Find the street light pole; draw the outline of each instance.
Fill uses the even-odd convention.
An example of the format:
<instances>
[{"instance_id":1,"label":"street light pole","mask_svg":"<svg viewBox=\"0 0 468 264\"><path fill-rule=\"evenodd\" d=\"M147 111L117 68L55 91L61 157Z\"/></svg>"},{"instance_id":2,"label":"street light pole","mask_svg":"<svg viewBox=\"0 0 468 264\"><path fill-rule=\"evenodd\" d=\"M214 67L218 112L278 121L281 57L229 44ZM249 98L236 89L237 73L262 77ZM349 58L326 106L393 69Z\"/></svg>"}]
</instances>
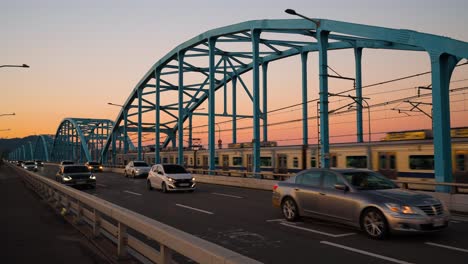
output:
<instances>
[{"instance_id":1,"label":"street light pole","mask_svg":"<svg viewBox=\"0 0 468 264\"><path fill-rule=\"evenodd\" d=\"M30 68L30 66L26 64L21 64L23 65L0 65L0 68L7 67L13 67L26 68Z\"/></svg>"},{"instance_id":2,"label":"street light pole","mask_svg":"<svg viewBox=\"0 0 468 264\"><path fill-rule=\"evenodd\" d=\"M286 9L285 11L287 14L294 15L298 16L304 19L308 20L312 22L316 25L317 29L320 25L320 21L310 18L296 12L295 10L291 9Z\"/></svg>"}]
</instances>

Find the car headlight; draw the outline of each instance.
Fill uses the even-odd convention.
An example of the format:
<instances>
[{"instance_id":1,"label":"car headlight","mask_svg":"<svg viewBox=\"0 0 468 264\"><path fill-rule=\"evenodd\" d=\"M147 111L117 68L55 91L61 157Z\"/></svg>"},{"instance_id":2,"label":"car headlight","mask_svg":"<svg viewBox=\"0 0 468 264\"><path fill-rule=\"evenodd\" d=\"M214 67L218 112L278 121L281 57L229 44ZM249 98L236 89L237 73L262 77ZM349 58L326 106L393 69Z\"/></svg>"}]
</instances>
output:
<instances>
[{"instance_id":1,"label":"car headlight","mask_svg":"<svg viewBox=\"0 0 468 264\"><path fill-rule=\"evenodd\" d=\"M392 212L407 215L419 215L420 213L419 209L416 208L411 206L405 205L401 205L393 203L387 203L385 204Z\"/></svg>"},{"instance_id":2,"label":"car headlight","mask_svg":"<svg viewBox=\"0 0 468 264\"><path fill-rule=\"evenodd\" d=\"M99 169L103 169L103 166L99 166Z\"/></svg>"},{"instance_id":3,"label":"car headlight","mask_svg":"<svg viewBox=\"0 0 468 264\"><path fill-rule=\"evenodd\" d=\"M175 181L174 180L173 178L167 177L167 179L171 182Z\"/></svg>"},{"instance_id":4,"label":"car headlight","mask_svg":"<svg viewBox=\"0 0 468 264\"><path fill-rule=\"evenodd\" d=\"M89 179L96 180L96 177L94 175L90 175Z\"/></svg>"},{"instance_id":5,"label":"car headlight","mask_svg":"<svg viewBox=\"0 0 468 264\"><path fill-rule=\"evenodd\" d=\"M69 181L73 179L69 176L65 176L63 177L64 181Z\"/></svg>"},{"instance_id":6,"label":"car headlight","mask_svg":"<svg viewBox=\"0 0 468 264\"><path fill-rule=\"evenodd\" d=\"M195 181L195 177L192 177L192 181Z\"/></svg>"}]
</instances>

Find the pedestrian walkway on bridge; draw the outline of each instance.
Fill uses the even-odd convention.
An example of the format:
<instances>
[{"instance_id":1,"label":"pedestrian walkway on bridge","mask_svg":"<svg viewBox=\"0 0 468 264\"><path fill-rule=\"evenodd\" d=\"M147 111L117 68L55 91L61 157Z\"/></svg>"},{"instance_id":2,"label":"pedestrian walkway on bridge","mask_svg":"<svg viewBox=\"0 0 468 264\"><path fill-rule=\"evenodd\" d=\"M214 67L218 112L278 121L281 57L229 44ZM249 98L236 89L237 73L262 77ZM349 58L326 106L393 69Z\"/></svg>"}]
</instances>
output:
<instances>
[{"instance_id":1,"label":"pedestrian walkway on bridge","mask_svg":"<svg viewBox=\"0 0 468 264\"><path fill-rule=\"evenodd\" d=\"M13 169L5 165L0 165L0 207L2 211L0 214L0 242L0 263L66 263L70 264L77 263L83 264L90 263L106 263L108 262L88 241L85 237L65 221L61 216L56 214L51 208L31 191L22 183L21 179Z\"/></svg>"}]
</instances>

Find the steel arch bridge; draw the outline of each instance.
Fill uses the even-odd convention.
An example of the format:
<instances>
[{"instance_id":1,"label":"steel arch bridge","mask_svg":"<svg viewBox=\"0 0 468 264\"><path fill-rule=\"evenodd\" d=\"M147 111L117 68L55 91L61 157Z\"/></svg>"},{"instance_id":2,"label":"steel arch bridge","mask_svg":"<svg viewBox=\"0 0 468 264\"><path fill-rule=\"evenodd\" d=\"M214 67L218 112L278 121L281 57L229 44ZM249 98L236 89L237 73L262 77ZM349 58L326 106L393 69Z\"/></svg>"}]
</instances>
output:
<instances>
[{"instance_id":1,"label":"steel arch bridge","mask_svg":"<svg viewBox=\"0 0 468 264\"><path fill-rule=\"evenodd\" d=\"M208 128L209 170L215 169L215 118L219 116L232 118L232 142L236 144L236 119L241 118L252 118L253 128L253 172L260 172L260 153L261 141L268 141L267 126L268 122L267 107L267 96L268 92L267 75L269 63L292 56L300 55L302 63L303 145L307 148L307 61L308 53L317 52L319 57L320 109L320 160L323 167L329 167L328 78L333 77L328 74L327 52L331 50L344 49L354 49L356 72L357 141L362 143L362 90L361 57L363 49L386 49L425 52L430 57L432 72L433 114L435 161L435 173L437 181L451 181L451 171L449 85L450 78L455 65L463 58L468 58L468 43L444 37L408 30L387 28L321 19L310 20L262 20L250 21L211 30L197 36L179 45L152 66L132 91L116 119L114 128L103 149L102 156L105 162L108 158L108 151L115 142L112 138L112 134L121 131L126 135L129 131L137 132L138 152L138 159L141 159L142 141L142 132L155 132L155 146L165 147L172 142L172 147L178 147L178 163L182 165L184 145L184 125L188 126L188 147L192 146L192 127L191 120L193 115L208 115ZM242 116L237 114L236 90L238 83L251 100L251 115ZM224 108L221 113L215 111L216 90L224 90ZM242 78L247 72L251 72L252 83L250 91ZM204 101L208 101L208 113L199 113L195 112ZM230 84L232 109L227 110L228 84ZM153 122L143 121L143 115L153 111ZM155 147L155 161L160 163L160 148ZM308 37L307 41L287 40L294 39L294 35ZM260 76L264 80L260 87ZM164 141L160 135L165 134Z\"/></svg>"},{"instance_id":2,"label":"steel arch bridge","mask_svg":"<svg viewBox=\"0 0 468 264\"><path fill-rule=\"evenodd\" d=\"M100 159L101 150L104 145L107 138L114 125L113 121L105 119L75 118L65 118L60 124L55 135L50 156L52 161L71 160L78 162L91 161Z\"/></svg>"},{"instance_id":3,"label":"steel arch bridge","mask_svg":"<svg viewBox=\"0 0 468 264\"><path fill-rule=\"evenodd\" d=\"M53 143L53 137L50 135L38 135L33 142L29 141L25 144L24 144L12 151L9 155L9 159L14 160L37 160L50 161L50 155L51 147Z\"/></svg>"}]
</instances>

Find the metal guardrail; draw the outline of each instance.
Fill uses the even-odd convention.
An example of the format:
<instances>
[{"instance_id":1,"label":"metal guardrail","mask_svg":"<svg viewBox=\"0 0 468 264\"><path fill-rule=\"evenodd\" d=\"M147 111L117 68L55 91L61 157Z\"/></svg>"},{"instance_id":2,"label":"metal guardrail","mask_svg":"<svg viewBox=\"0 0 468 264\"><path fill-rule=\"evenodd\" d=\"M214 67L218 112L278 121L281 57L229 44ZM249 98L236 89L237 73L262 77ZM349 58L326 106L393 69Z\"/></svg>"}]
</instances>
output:
<instances>
[{"instance_id":1,"label":"metal guardrail","mask_svg":"<svg viewBox=\"0 0 468 264\"><path fill-rule=\"evenodd\" d=\"M436 187L434 186L447 186L451 187L451 192L452 194L463 193L468 193L468 184L464 183L448 183L430 182L418 181L398 180L392 180L396 183L402 188L405 189L419 189L415 186L421 185L426 186ZM410 185L414 186L412 187L414 188L410 188Z\"/></svg>"},{"instance_id":2,"label":"metal guardrail","mask_svg":"<svg viewBox=\"0 0 468 264\"><path fill-rule=\"evenodd\" d=\"M200 263L261 263L257 261L169 226L152 219L106 201L94 196L66 186L31 172L18 169L21 173L25 182L53 207L82 228L87 228L93 239L108 238L112 243L118 259L126 259L131 255L143 262L151 261L157 263L178 263L186 259Z\"/></svg>"},{"instance_id":3,"label":"metal guardrail","mask_svg":"<svg viewBox=\"0 0 468 264\"><path fill-rule=\"evenodd\" d=\"M210 170L194 168L187 168L187 170L194 174L218 175L223 176L239 177L252 178L256 178L270 180L285 180L292 176L296 175L294 174L284 174L268 172L259 172L261 173L243 171L227 170Z\"/></svg>"}]
</instances>

